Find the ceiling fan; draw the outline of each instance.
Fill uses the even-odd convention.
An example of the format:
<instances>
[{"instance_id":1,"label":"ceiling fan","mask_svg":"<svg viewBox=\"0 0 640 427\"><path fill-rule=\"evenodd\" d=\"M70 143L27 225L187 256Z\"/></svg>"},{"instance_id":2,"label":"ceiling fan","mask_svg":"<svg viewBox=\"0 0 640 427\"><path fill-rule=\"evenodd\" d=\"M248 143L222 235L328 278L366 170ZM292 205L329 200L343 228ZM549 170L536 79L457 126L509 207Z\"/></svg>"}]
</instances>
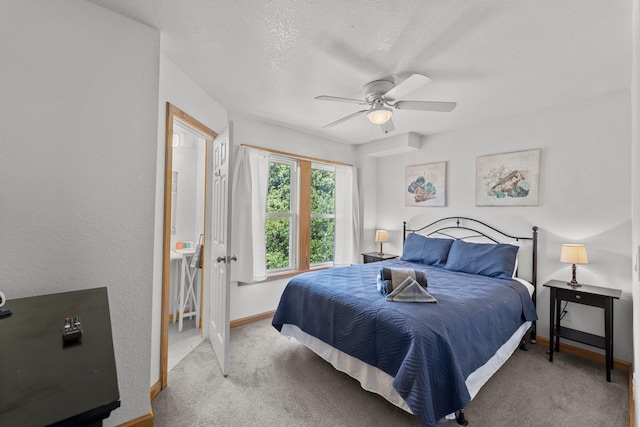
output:
<instances>
[{"instance_id":1,"label":"ceiling fan","mask_svg":"<svg viewBox=\"0 0 640 427\"><path fill-rule=\"evenodd\" d=\"M456 106L456 102L414 101L400 101L398 100L432 80L425 75L414 73L396 86L393 80L377 80L366 84L363 89L364 95L364 100L323 95L314 98L318 100L352 103L360 105L368 105L369 109L364 109L323 126L322 128L329 128L366 113L368 120L373 124L383 126L384 133L394 130L392 119L393 109L419 110L423 111L446 112L452 111Z\"/></svg>"}]
</instances>

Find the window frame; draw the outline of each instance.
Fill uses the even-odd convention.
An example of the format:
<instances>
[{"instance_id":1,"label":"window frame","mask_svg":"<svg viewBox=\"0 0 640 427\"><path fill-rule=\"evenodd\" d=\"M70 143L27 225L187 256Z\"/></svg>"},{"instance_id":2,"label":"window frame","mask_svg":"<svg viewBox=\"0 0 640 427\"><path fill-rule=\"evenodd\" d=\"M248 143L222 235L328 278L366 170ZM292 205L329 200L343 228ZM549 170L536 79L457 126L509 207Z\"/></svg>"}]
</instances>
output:
<instances>
[{"instance_id":1,"label":"window frame","mask_svg":"<svg viewBox=\"0 0 640 427\"><path fill-rule=\"evenodd\" d=\"M314 160L312 161L280 154L271 154L270 163L280 163L293 165L292 172L290 203L291 219L292 228L290 230L290 266L274 269L267 269L267 281L291 276L300 272L312 270L330 268L334 267L334 261L310 264L311 218L335 218L335 206L333 214L311 214L311 179L312 169L327 170L335 173L335 164ZM284 217L283 213L267 213L265 218L274 217ZM334 237L334 257L335 255L335 235Z\"/></svg>"},{"instance_id":2,"label":"window frame","mask_svg":"<svg viewBox=\"0 0 640 427\"><path fill-rule=\"evenodd\" d=\"M334 165L328 163L312 162L311 165L311 174L314 169L332 172L334 175L334 201L333 214L315 214L311 212L311 206L309 210L310 221L316 218L329 218L334 220L334 230L335 230L336 213L335 202L335 179L336 169ZM335 233L334 231L333 254L332 261L330 261L319 263L309 263L309 269L322 268L332 268L335 264ZM309 240L308 244L309 250L309 258L310 256L311 228L309 228ZM311 200L311 192L310 194L310 202Z\"/></svg>"},{"instance_id":3,"label":"window frame","mask_svg":"<svg viewBox=\"0 0 640 427\"><path fill-rule=\"evenodd\" d=\"M265 223L268 218L289 218L289 266L271 269L267 269L267 276L276 275L295 271L298 263L298 225L299 207L298 199L299 193L298 189L299 185L299 166L297 160L290 157L278 155L271 155L269 159L270 168L272 163L286 164L290 166L290 184L289 209L289 213L279 212L275 213L265 212Z\"/></svg>"}]
</instances>

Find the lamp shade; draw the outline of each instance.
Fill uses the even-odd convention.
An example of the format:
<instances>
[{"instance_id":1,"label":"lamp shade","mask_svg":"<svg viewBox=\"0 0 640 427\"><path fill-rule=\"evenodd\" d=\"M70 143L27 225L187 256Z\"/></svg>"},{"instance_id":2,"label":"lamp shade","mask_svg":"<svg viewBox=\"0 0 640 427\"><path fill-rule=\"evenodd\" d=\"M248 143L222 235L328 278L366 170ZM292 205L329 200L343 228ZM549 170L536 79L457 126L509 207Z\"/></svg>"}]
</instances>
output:
<instances>
[{"instance_id":1,"label":"lamp shade","mask_svg":"<svg viewBox=\"0 0 640 427\"><path fill-rule=\"evenodd\" d=\"M586 248L583 244L563 244L561 250L560 261L564 263L577 264L587 264L588 260Z\"/></svg>"},{"instance_id":2,"label":"lamp shade","mask_svg":"<svg viewBox=\"0 0 640 427\"><path fill-rule=\"evenodd\" d=\"M381 125L385 123L391 119L392 115L392 110L383 106L374 106L367 114L367 118L372 124Z\"/></svg>"},{"instance_id":3,"label":"lamp shade","mask_svg":"<svg viewBox=\"0 0 640 427\"><path fill-rule=\"evenodd\" d=\"M388 235L387 230L376 230L375 238L375 242L387 242L388 240Z\"/></svg>"}]
</instances>

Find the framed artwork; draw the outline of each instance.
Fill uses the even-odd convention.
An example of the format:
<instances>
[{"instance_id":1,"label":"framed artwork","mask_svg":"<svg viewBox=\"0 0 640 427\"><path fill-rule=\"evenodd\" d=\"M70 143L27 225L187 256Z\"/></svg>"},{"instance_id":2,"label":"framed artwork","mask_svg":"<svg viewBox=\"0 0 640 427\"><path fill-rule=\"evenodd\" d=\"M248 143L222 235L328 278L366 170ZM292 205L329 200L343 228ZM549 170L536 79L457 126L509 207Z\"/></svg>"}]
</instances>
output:
<instances>
[{"instance_id":1,"label":"framed artwork","mask_svg":"<svg viewBox=\"0 0 640 427\"><path fill-rule=\"evenodd\" d=\"M540 149L482 156L476 157L476 206L539 206L539 185Z\"/></svg>"},{"instance_id":2,"label":"framed artwork","mask_svg":"<svg viewBox=\"0 0 640 427\"><path fill-rule=\"evenodd\" d=\"M439 162L412 166L407 166L405 170L405 206L410 207L445 206L445 199L446 193L445 189L446 169L446 162Z\"/></svg>"}]
</instances>

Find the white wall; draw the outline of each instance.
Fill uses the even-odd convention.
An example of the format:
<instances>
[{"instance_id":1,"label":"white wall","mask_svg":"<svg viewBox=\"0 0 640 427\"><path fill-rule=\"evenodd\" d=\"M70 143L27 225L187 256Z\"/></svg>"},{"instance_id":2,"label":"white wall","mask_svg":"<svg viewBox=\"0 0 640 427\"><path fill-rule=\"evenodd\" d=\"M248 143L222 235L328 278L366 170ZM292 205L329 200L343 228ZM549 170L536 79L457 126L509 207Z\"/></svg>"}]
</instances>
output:
<instances>
[{"instance_id":1,"label":"white wall","mask_svg":"<svg viewBox=\"0 0 640 427\"><path fill-rule=\"evenodd\" d=\"M171 214L176 216L175 220L176 227L175 234L171 236L171 248L175 248L175 243L188 241L196 243L196 229L203 220L203 210L198 210L198 205L201 209L203 205L201 199L203 199L204 193L198 193L198 189L203 188L198 182L198 178L205 179L198 176L199 162L204 163L204 157L198 157L199 152L198 147L199 143L204 150L204 140L196 138L194 135L184 134L184 139L188 141L185 145L173 148L172 163L172 171L178 172L178 176L176 212Z\"/></svg>"},{"instance_id":2,"label":"white wall","mask_svg":"<svg viewBox=\"0 0 640 427\"><path fill-rule=\"evenodd\" d=\"M378 200L378 193L376 171L376 165L379 161L375 158L370 156L365 156L360 159L361 167L359 171L359 190L361 209L361 219L362 229L360 239L360 249L361 253L379 251L379 244L374 242L376 228L378 228L376 211ZM386 168L383 160L379 162L381 168ZM386 253L388 248L385 243L382 250Z\"/></svg>"},{"instance_id":3,"label":"white wall","mask_svg":"<svg viewBox=\"0 0 640 427\"><path fill-rule=\"evenodd\" d=\"M200 235L203 231L204 217L204 177L205 155L205 140L195 134L177 129L174 125L174 131L180 135L180 145L172 148L172 171L176 173L178 178L172 182L177 189L172 200L172 220L175 225L175 230L170 237L170 248L175 249L177 242L191 242L194 248L198 243ZM171 278L170 283L170 296L177 292L180 274L180 264L178 260L170 263ZM169 298L169 313L175 313L176 307L174 298ZM196 274L195 283L200 287L200 275Z\"/></svg>"},{"instance_id":4,"label":"white wall","mask_svg":"<svg viewBox=\"0 0 640 427\"><path fill-rule=\"evenodd\" d=\"M590 264L578 266L578 280L590 284L623 290L623 298L615 303L615 358L632 361L631 294L631 221L630 102L629 93L625 91L598 97L529 114L426 137L421 150L377 160L376 173L377 179L376 226L390 230L390 242L385 245L385 252L402 254L402 220L412 220L423 225L444 216L465 215L499 225L507 231L529 236L532 225L540 227L540 247L538 275L538 334L548 338L549 291L541 285L551 279L570 279L571 267L558 261L561 243L581 242L587 245ZM540 204L536 207L476 207L474 202L476 156L541 148L540 187ZM447 194L446 207L404 208L404 172L407 165L447 161ZM603 334L602 309L569 304L569 313L564 324L593 333Z\"/></svg>"},{"instance_id":5,"label":"white wall","mask_svg":"<svg viewBox=\"0 0 640 427\"><path fill-rule=\"evenodd\" d=\"M157 161L155 195L155 212L153 258L153 290L151 331L151 358L150 385L152 386L160 380L160 326L162 287L162 259L164 187L166 103L169 102L217 133L227 125L227 111L213 98L198 86L163 54L160 54L159 67L159 98L154 105L154 109L157 113L158 126L155 156Z\"/></svg>"},{"instance_id":6,"label":"white wall","mask_svg":"<svg viewBox=\"0 0 640 427\"><path fill-rule=\"evenodd\" d=\"M29 296L106 286L108 290L121 403L104 425L117 425L149 413L149 373L151 320L152 274L153 230L157 130L158 72L160 37L157 31L86 2L75 0L3 2L0 18L0 49L2 60L0 86L0 127L4 139L0 147L0 235L5 243L0 246L0 268L1 286L9 299Z\"/></svg>"},{"instance_id":7,"label":"white wall","mask_svg":"<svg viewBox=\"0 0 640 427\"><path fill-rule=\"evenodd\" d=\"M632 282L634 306L633 313L633 331L634 353L633 365L634 371L634 400L637 395L636 388L637 369L640 365L640 267L639 263L640 251L640 0L633 0L633 15L632 19L633 31L632 43L633 55L631 93L632 141L631 139L632 167L631 185L632 193L632 246L631 250L636 259L632 273L633 278ZM635 416L635 426L640 425L640 417Z\"/></svg>"},{"instance_id":8,"label":"white wall","mask_svg":"<svg viewBox=\"0 0 640 427\"><path fill-rule=\"evenodd\" d=\"M277 125L256 120L236 114L230 113L230 118L234 123L234 145L246 144L307 156L357 165L354 146L325 139L320 137ZM283 290L288 280L276 280L262 283L238 286L237 282L232 282L230 320L235 320L270 311L276 308Z\"/></svg>"},{"instance_id":9,"label":"white wall","mask_svg":"<svg viewBox=\"0 0 640 427\"><path fill-rule=\"evenodd\" d=\"M312 157L356 165L355 146L327 139L319 136L285 127L278 124L265 122L241 115L235 112L230 112L230 120L234 121L234 128L235 134L234 145L247 144Z\"/></svg>"}]
</instances>

